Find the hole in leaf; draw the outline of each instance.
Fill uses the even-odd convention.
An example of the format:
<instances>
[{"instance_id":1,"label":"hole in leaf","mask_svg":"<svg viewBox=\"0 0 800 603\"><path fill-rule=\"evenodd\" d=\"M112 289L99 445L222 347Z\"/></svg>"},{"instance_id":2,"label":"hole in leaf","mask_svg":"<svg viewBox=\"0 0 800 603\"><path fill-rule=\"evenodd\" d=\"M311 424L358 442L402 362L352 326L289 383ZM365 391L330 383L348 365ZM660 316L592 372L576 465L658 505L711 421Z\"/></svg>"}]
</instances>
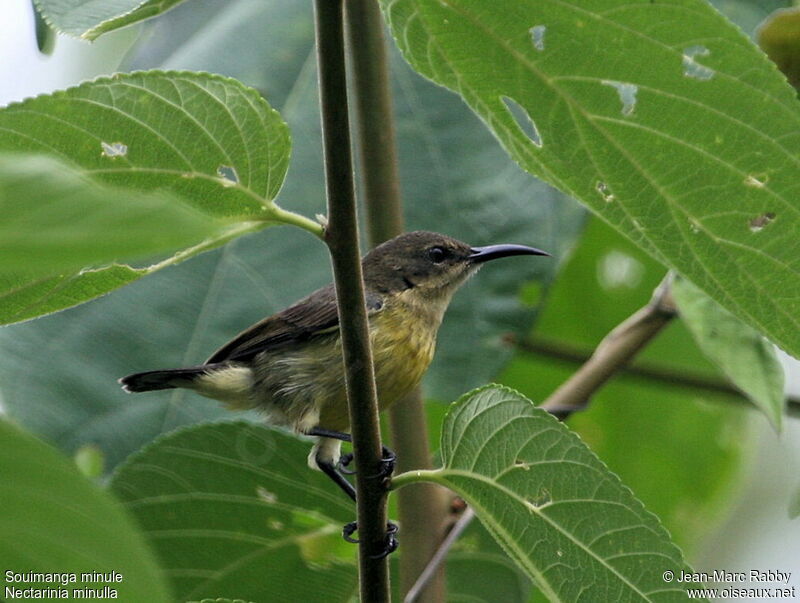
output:
<instances>
[{"instance_id":1,"label":"hole in leaf","mask_svg":"<svg viewBox=\"0 0 800 603\"><path fill-rule=\"evenodd\" d=\"M750 220L748 223L750 231L756 233L760 231L774 220L776 216L776 214L772 212L766 212Z\"/></svg>"},{"instance_id":2,"label":"hole in leaf","mask_svg":"<svg viewBox=\"0 0 800 603\"><path fill-rule=\"evenodd\" d=\"M751 187L760 189L765 187L769 177L765 174L759 174L755 175L751 174L746 177L744 181L745 186Z\"/></svg>"},{"instance_id":3,"label":"hole in leaf","mask_svg":"<svg viewBox=\"0 0 800 603\"><path fill-rule=\"evenodd\" d=\"M532 27L529 29L534 48L539 51L544 51L545 47L544 39L546 31L546 25L537 25Z\"/></svg>"},{"instance_id":4,"label":"hole in leaf","mask_svg":"<svg viewBox=\"0 0 800 603\"><path fill-rule=\"evenodd\" d=\"M276 531L280 531L284 529L284 523L276 519L270 519L269 518L268 523L269 528Z\"/></svg>"},{"instance_id":5,"label":"hole in leaf","mask_svg":"<svg viewBox=\"0 0 800 603\"><path fill-rule=\"evenodd\" d=\"M109 158L123 157L127 155L128 148L125 144L118 142L109 143L101 141L102 155Z\"/></svg>"},{"instance_id":6,"label":"hole in leaf","mask_svg":"<svg viewBox=\"0 0 800 603\"><path fill-rule=\"evenodd\" d=\"M630 116L634 111L637 100L636 95L638 91L638 86L634 84L621 82L612 80L601 80L601 84L609 86L616 89L622 104L621 112L623 116Z\"/></svg>"},{"instance_id":7,"label":"hole in leaf","mask_svg":"<svg viewBox=\"0 0 800 603\"><path fill-rule=\"evenodd\" d=\"M277 495L271 492L260 486L256 487L256 494L258 498L265 502L270 503L275 503L278 499Z\"/></svg>"},{"instance_id":8,"label":"hole in leaf","mask_svg":"<svg viewBox=\"0 0 800 603\"><path fill-rule=\"evenodd\" d=\"M615 194L611 193L610 189L607 184L601 181L598 181L595 187L605 201L609 203L615 200Z\"/></svg>"},{"instance_id":9,"label":"hole in leaf","mask_svg":"<svg viewBox=\"0 0 800 603\"><path fill-rule=\"evenodd\" d=\"M542 147L542 140L535 123L526 110L514 100L506 96L501 96L502 101L516 122L521 131L526 135L535 146Z\"/></svg>"},{"instance_id":10,"label":"hole in leaf","mask_svg":"<svg viewBox=\"0 0 800 603\"><path fill-rule=\"evenodd\" d=\"M238 175L234 167L224 165L220 165L217 169L217 174L223 182L222 183L226 186L230 186L235 185L239 183Z\"/></svg>"},{"instance_id":11,"label":"hole in leaf","mask_svg":"<svg viewBox=\"0 0 800 603\"><path fill-rule=\"evenodd\" d=\"M710 50L704 46L700 45L696 45L684 49L682 57L682 63L685 76L696 79L703 80L710 80L715 74L714 70L698 63L694 57L702 57L710 55Z\"/></svg>"}]
</instances>

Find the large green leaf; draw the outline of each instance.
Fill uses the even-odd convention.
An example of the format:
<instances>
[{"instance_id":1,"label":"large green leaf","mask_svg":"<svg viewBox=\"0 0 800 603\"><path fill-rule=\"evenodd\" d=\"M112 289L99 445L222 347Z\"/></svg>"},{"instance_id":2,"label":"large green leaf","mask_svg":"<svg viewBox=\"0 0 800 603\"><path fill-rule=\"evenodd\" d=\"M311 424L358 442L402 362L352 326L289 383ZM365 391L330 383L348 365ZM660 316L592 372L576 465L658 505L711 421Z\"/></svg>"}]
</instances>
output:
<instances>
[{"instance_id":1,"label":"large green leaf","mask_svg":"<svg viewBox=\"0 0 800 603\"><path fill-rule=\"evenodd\" d=\"M764 332L790 352L800 356L797 317L800 313L800 271L797 264L800 217L796 192L800 150L800 105L784 78L753 44L703 0L646 1L606 0L551 2L504 0L488 4L480 0L382 0L398 45L417 70L460 94L483 119L512 156L526 169L573 195L663 263L675 268L733 313Z\"/></svg>"},{"instance_id":2,"label":"large green leaf","mask_svg":"<svg viewBox=\"0 0 800 603\"><path fill-rule=\"evenodd\" d=\"M683 321L675 319L631 363L635 369L656 369L665 379L622 372L594 395L587 410L572 416L568 423L659 518L688 556L702 548L705 538L718 527L737 500L732 491L743 465L754 451L748 418L754 417L735 396L703 390L681 382L684 375L700 381L723 381L717 369L700 353ZM582 352L586 359L606 334L648 302L654 289L664 277L664 268L603 222L594 218L547 298L545 308L526 342L541 344L539 351L520 344L517 355L498 379L536 401L543 401L580 366L580 361L566 361L557 354L561 347Z\"/></svg>"},{"instance_id":3,"label":"large green leaf","mask_svg":"<svg viewBox=\"0 0 800 603\"><path fill-rule=\"evenodd\" d=\"M74 465L51 448L5 421L0 421L0 476L3 485L0 500L0 561L3 570L0 576L0 590L5 600L15 599L7 589L65 589L71 601L74 589L115 589L121 601L167 602L171 600L164 580L142 536L118 502L84 478ZM122 580L102 580L98 583L83 579L82 573L121 574ZM61 577L50 580L24 580L31 573L59 573ZM63 598L56 596L22 596L26 601L37 598L51 600Z\"/></svg>"},{"instance_id":4,"label":"large green leaf","mask_svg":"<svg viewBox=\"0 0 800 603\"><path fill-rule=\"evenodd\" d=\"M89 40L93 40L102 34L158 15L168 10L184 0L116 0L109 2L99 2L95 0L34 0L35 4L48 23L57 31Z\"/></svg>"},{"instance_id":5,"label":"large green leaf","mask_svg":"<svg viewBox=\"0 0 800 603\"><path fill-rule=\"evenodd\" d=\"M114 475L112 488L138 520L180 600L225 597L257 601L349 601L356 587L355 548L341 539L341 525L354 519L355 507L322 473L308 469L305 460L310 444L284 433L242 423L207 425L184 429L161 439L129 459Z\"/></svg>"},{"instance_id":6,"label":"large green leaf","mask_svg":"<svg viewBox=\"0 0 800 603\"><path fill-rule=\"evenodd\" d=\"M290 146L288 128L281 118L256 92L233 80L207 74L168 72L145 72L98 79L60 92L31 99L0 109L0 151L48 153L72 165L77 175L121 189L119 196L106 187L92 193L96 204L105 193L121 205L146 199L135 192L159 191L204 213L207 220L239 221L236 228L224 230L217 225L215 237L150 266L147 273L229 240L232 236L271 223L295 223L319 234L320 225L280 208L273 202L287 171ZM127 270L125 279L83 271L79 265L51 280L40 280L35 261L18 240L18 253L29 257L12 280L0 292L5 304L5 320L26 318L47 311L53 311L91 299L84 294L108 291L135 277L135 271ZM47 214L49 219L69 218L74 229L86 228L81 245L91 253L103 254L104 239L92 232L91 216L79 217L86 208L75 205L67 190L65 198L47 196L59 191L30 189L16 203L32 198L36 205L24 209ZM150 201L139 210L129 209L136 227L119 220L94 225L108 228L106 236L124 252L127 239L133 246L137 237L135 228L150 229L155 239L159 233L180 230L180 224L170 224L170 214L165 213L160 228L153 228L153 215L148 223L141 222L142 213L150 210ZM208 230L171 235L177 241L200 243ZM42 165L41 184L46 185L53 178ZM62 257L66 261L79 254L78 246ZM37 175L28 168L27 179L35 179ZM29 244L44 249L36 239ZM58 204L60 214L50 207Z\"/></svg>"},{"instance_id":7,"label":"large green leaf","mask_svg":"<svg viewBox=\"0 0 800 603\"><path fill-rule=\"evenodd\" d=\"M56 155L80 167L83 172L107 182L141 190L167 189L210 216L264 218L264 212L274 208L273 200L281 186L288 166L290 147L288 126L258 93L235 80L205 73L148 71L99 78L69 89L11 104L0 111L0 150L45 152Z\"/></svg>"},{"instance_id":8,"label":"large green leaf","mask_svg":"<svg viewBox=\"0 0 800 603\"><path fill-rule=\"evenodd\" d=\"M0 390L9 413L33 430L46 435L70 452L90 441L105 452L109 469L160 433L187 423L231 415L212 401L179 391L130 396L120 391L115 379L134 371L197 363L242 329L330 281L330 262L323 244L297 229L272 229L267 233L241 238L218 250L156 273L89 305L0 331ZM583 210L532 178L508 160L473 114L456 97L422 79L396 54L392 60L404 192L409 229L424 228L445 232L475 244L512 242L532 244L558 254L570 246L582 224ZM183 6L153 22L155 33L139 51L136 68L163 61L167 67L225 70L270 93L270 99L292 127L294 156L281 195L282 205L310 216L325 210L311 14L306 6L289 0L267 3L233 2L229 5L200 1ZM487 266L456 295L440 332L437 356L425 382L427 393L446 401L492 378L514 352L503 343L502 334L527 332L536 314L536 306L519 304L519 288L532 278L544 287L554 276L558 262L548 259L510 258ZM55 356L69 359L62 363L52 361Z\"/></svg>"},{"instance_id":9,"label":"large green leaf","mask_svg":"<svg viewBox=\"0 0 800 603\"><path fill-rule=\"evenodd\" d=\"M397 487L409 482L429 480L446 486L464 497L473 507L484 525L550 600L633 601L669 601L685 599L685 590L662 579L667 570L677 575L686 568L680 553L658 521L578 438L549 414L534 407L529 400L509 389L491 385L466 395L454 404L445 421L441 447L443 467L435 471L409 472L394 479Z\"/></svg>"},{"instance_id":10,"label":"large green leaf","mask_svg":"<svg viewBox=\"0 0 800 603\"><path fill-rule=\"evenodd\" d=\"M672 292L681 315L699 346L710 359L716 363L725 374L766 416L775 429L780 431L784 405L784 373L773 345L759 333L741 322L684 279L676 279L672 286Z\"/></svg>"},{"instance_id":11,"label":"large green leaf","mask_svg":"<svg viewBox=\"0 0 800 603\"><path fill-rule=\"evenodd\" d=\"M45 275L77 270L132 258L141 258L187 246L223 230L223 223L210 221L169 194L142 193L100 184L86 177L67 164L46 155L0 152L0 277L11 277L22 274Z\"/></svg>"}]
</instances>

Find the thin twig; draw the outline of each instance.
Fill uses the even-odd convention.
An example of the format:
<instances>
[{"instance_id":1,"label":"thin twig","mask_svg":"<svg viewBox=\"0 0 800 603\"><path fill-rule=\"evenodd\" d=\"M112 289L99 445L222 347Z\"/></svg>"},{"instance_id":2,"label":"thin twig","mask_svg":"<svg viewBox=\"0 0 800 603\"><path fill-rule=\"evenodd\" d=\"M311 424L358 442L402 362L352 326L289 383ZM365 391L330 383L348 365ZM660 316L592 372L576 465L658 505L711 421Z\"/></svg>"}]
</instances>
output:
<instances>
[{"instance_id":1,"label":"thin twig","mask_svg":"<svg viewBox=\"0 0 800 603\"><path fill-rule=\"evenodd\" d=\"M443 563L450 549L463 532L475 517L475 513L472 508L468 506L464 512L441 543L439 547L415 583L409 590L404 599L404 603L413 603L417 601L419 596L429 581L433 578L437 571Z\"/></svg>"},{"instance_id":2,"label":"thin twig","mask_svg":"<svg viewBox=\"0 0 800 603\"><path fill-rule=\"evenodd\" d=\"M730 401L754 408L752 404L735 386L724 380L683 370L664 367L657 364L643 362L619 368L619 374L641 379L647 381L655 381L670 387L695 389L730 396ZM592 354L591 350L557 340L536 338L514 341L510 344L520 351L553 359L572 365L581 365L588 361ZM786 410L789 415L800 417L800 398L788 396L786 402Z\"/></svg>"},{"instance_id":3,"label":"thin twig","mask_svg":"<svg viewBox=\"0 0 800 603\"><path fill-rule=\"evenodd\" d=\"M358 137L360 175L363 186L362 198L366 212L366 223L370 246L375 246L402 233L404 229L398 169L397 148L390 88L389 68L380 11L376 0L346 0L347 37L352 69L352 86ZM400 592L405 593L412 587L442 540L448 513L448 496L444 489L434 484L422 484L398 492L398 509L403 547L399 562ZM433 468L421 389L417 387L389 411L393 447L397 455L397 472ZM429 581L418 599L427 603L438 603L446 600L443 568Z\"/></svg>"},{"instance_id":4,"label":"thin twig","mask_svg":"<svg viewBox=\"0 0 800 603\"><path fill-rule=\"evenodd\" d=\"M315 0L315 13L326 184L329 224L325 236L331 253L337 298L354 454L359 471L356 475L359 552L359 578L361 601L389 602L389 576L387 559L379 557L386 547L387 514L386 509L386 490L382 480L371 478L380 472L382 449L379 429L377 401L360 259L347 100L344 36L343 0Z\"/></svg>"},{"instance_id":5,"label":"thin twig","mask_svg":"<svg viewBox=\"0 0 800 603\"><path fill-rule=\"evenodd\" d=\"M670 293L670 280L669 275L657 288L650 302L611 331L601 342L592 355L573 375L542 403L541 407L563 420L574 412L581 410L587 405L591 397L598 389L624 366L643 348L677 315L675 306Z\"/></svg>"}]
</instances>

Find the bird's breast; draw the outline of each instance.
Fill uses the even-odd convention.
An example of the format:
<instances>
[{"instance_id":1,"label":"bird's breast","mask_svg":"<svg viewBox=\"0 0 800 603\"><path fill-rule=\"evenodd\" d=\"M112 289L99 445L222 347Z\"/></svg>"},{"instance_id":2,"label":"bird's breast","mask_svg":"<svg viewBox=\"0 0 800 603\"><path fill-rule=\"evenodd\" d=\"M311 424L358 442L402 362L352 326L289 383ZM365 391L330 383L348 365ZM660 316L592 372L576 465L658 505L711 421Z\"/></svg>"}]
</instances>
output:
<instances>
[{"instance_id":1,"label":"bird's breast","mask_svg":"<svg viewBox=\"0 0 800 603\"><path fill-rule=\"evenodd\" d=\"M392 404L418 384L430 364L434 354L437 330L441 319L422 315L412 306L402 303L388 303L384 309L371 318L370 325L376 380L381 410Z\"/></svg>"}]
</instances>

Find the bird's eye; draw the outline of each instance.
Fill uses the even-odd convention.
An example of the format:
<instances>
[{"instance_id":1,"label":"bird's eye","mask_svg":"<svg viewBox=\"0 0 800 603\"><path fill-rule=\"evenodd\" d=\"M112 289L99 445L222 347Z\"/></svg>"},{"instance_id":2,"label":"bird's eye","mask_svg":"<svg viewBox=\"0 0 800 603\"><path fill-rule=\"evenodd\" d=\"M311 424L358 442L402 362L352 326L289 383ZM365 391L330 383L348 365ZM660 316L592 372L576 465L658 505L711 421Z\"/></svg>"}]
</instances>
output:
<instances>
[{"instance_id":1,"label":"bird's eye","mask_svg":"<svg viewBox=\"0 0 800 603\"><path fill-rule=\"evenodd\" d=\"M439 263L443 262L446 256L445 250L440 247L436 246L429 249L428 252L429 259L434 263Z\"/></svg>"}]
</instances>

